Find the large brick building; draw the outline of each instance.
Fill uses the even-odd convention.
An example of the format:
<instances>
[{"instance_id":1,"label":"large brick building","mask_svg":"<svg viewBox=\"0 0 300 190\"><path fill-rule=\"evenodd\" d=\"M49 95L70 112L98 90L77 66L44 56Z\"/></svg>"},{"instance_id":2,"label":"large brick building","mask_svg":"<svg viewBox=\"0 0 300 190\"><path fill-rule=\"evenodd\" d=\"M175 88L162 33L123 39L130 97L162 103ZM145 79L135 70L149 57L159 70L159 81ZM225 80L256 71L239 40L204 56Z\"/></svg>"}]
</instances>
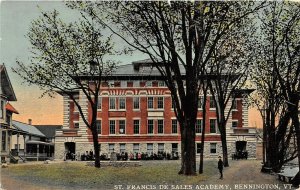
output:
<instances>
[{"instance_id":1,"label":"large brick building","mask_svg":"<svg viewBox=\"0 0 300 190\"><path fill-rule=\"evenodd\" d=\"M99 138L101 153L109 154L111 151L132 153L137 152L143 153L150 152L156 153L160 151L168 153L177 152L180 154L181 146L179 125L176 119L174 111L172 107L172 101L170 92L161 78L157 70L151 67L149 60L143 60L120 66L110 78L107 82L103 82L99 99L97 123L99 134ZM65 151L70 151L76 153L83 153L93 148L92 137L91 133L82 120L76 107L72 101L66 96L64 96L64 110L63 125L62 129L56 132L55 153L57 159L63 159ZM229 155L237 150L247 150L249 157L254 158L256 153L256 145L255 128L248 128L248 110L245 100L247 92L242 90L233 103L233 108L231 111L227 126L227 131L228 149ZM204 152L206 157L214 157L222 154L221 141L216 122L216 114L215 103L209 95L205 105L208 115L206 122L206 132ZM200 98L199 105L198 119L196 125L196 140L197 154L199 154L200 140L202 129L201 127L203 122L202 117L202 95L199 94ZM80 92L76 92L83 110L84 114L88 114L90 110L86 97ZM227 114L231 105L228 105Z\"/></svg>"}]
</instances>

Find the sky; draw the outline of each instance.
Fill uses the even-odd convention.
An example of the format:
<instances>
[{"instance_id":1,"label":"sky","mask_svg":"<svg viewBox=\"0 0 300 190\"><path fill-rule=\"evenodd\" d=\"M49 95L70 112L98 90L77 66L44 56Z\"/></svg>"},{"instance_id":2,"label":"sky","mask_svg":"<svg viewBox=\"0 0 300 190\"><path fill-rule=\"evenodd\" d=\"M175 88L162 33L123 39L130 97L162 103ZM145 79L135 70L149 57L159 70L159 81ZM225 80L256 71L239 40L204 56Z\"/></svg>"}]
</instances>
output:
<instances>
[{"instance_id":1,"label":"sky","mask_svg":"<svg viewBox=\"0 0 300 190\"><path fill-rule=\"evenodd\" d=\"M13 73L11 68L17 68L16 60L21 61L25 63L29 63L30 53L29 49L30 45L28 40L25 35L27 34L32 20L37 19L41 14L41 10L46 11L51 11L55 9L59 11L61 18L67 21L74 21L78 16L78 12L66 8L63 2L57 1L0 1L0 64L5 64L8 74L18 101L10 103L18 110L20 114L16 114L12 117L15 120L28 123L28 119L32 119L32 124L37 125L53 125L57 124L61 125L63 122L63 104L61 95L56 95L53 99L47 96L41 97L42 93L37 86L27 86L17 74ZM146 58L145 56L139 54L135 54L131 56L121 56L115 57L116 60L120 60L122 65ZM249 120L249 127L261 126L260 117L258 113L255 109L250 109Z\"/></svg>"}]
</instances>

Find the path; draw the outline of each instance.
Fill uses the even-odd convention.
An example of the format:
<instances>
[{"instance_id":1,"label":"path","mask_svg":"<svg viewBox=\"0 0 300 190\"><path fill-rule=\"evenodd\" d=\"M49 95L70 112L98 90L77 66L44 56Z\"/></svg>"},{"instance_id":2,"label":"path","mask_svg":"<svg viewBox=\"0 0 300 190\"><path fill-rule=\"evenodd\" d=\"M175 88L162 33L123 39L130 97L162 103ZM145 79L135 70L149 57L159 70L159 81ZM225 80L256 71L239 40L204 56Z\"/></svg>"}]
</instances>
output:
<instances>
[{"instance_id":1,"label":"path","mask_svg":"<svg viewBox=\"0 0 300 190\"><path fill-rule=\"evenodd\" d=\"M282 183L284 182L279 181L276 175L265 174L260 172L261 166L261 161L257 160L240 160L236 161L231 161L231 167L225 168L223 173L224 179L219 179L219 173L213 176L203 183L206 184L214 184L229 185L233 189L270 189L296 189L287 184Z\"/></svg>"}]
</instances>

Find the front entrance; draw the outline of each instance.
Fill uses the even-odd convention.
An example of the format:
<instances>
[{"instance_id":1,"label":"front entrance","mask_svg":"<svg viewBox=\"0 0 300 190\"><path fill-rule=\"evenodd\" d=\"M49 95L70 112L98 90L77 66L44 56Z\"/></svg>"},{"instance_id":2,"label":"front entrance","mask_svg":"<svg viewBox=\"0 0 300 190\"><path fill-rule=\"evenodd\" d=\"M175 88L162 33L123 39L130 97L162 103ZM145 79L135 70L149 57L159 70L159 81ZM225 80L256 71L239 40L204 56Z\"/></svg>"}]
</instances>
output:
<instances>
[{"instance_id":1,"label":"front entrance","mask_svg":"<svg viewBox=\"0 0 300 190\"><path fill-rule=\"evenodd\" d=\"M65 142L65 153L66 151L65 159L74 159L75 153L75 147L76 147L74 142Z\"/></svg>"},{"instance_id":2,"label":"front entrance","mask_svg":"<svg viewBox=\"0 0 300 190\"><path fill-rule=\"evenodd\" d=\"M236 141L236 152L232 155L232 159L247 159L248 157L248 153L246 149L247 142L245 141Z\"/></svg>"},{"instance_id":3,"label":"front entrance","mask_svg":"<svg viewBox=\"0 0 300 190\"><path fill-rule=\"evenodd\" d=\"M236 141L236 152L245 152L246 151L246 147L247 143L246 141Z\"/></svg>"}]
</instances>

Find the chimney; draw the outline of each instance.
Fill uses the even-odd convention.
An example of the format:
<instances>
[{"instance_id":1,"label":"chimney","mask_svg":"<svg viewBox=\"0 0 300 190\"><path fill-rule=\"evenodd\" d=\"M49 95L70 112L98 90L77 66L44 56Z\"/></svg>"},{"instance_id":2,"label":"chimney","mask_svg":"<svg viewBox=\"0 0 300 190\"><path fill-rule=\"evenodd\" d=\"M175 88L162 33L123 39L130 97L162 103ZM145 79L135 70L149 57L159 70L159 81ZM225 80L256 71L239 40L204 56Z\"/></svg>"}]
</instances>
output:
<instances>
[{"instance_id":1,"label":"chimney","mask_svg":"<svg viewBox=\"0 0 300 190\"><path fill-rule=\"evenodd\" d=\"M28 124L31 125L32 125L32 119L28 119Z\"/></svg>"}]
</instances>

